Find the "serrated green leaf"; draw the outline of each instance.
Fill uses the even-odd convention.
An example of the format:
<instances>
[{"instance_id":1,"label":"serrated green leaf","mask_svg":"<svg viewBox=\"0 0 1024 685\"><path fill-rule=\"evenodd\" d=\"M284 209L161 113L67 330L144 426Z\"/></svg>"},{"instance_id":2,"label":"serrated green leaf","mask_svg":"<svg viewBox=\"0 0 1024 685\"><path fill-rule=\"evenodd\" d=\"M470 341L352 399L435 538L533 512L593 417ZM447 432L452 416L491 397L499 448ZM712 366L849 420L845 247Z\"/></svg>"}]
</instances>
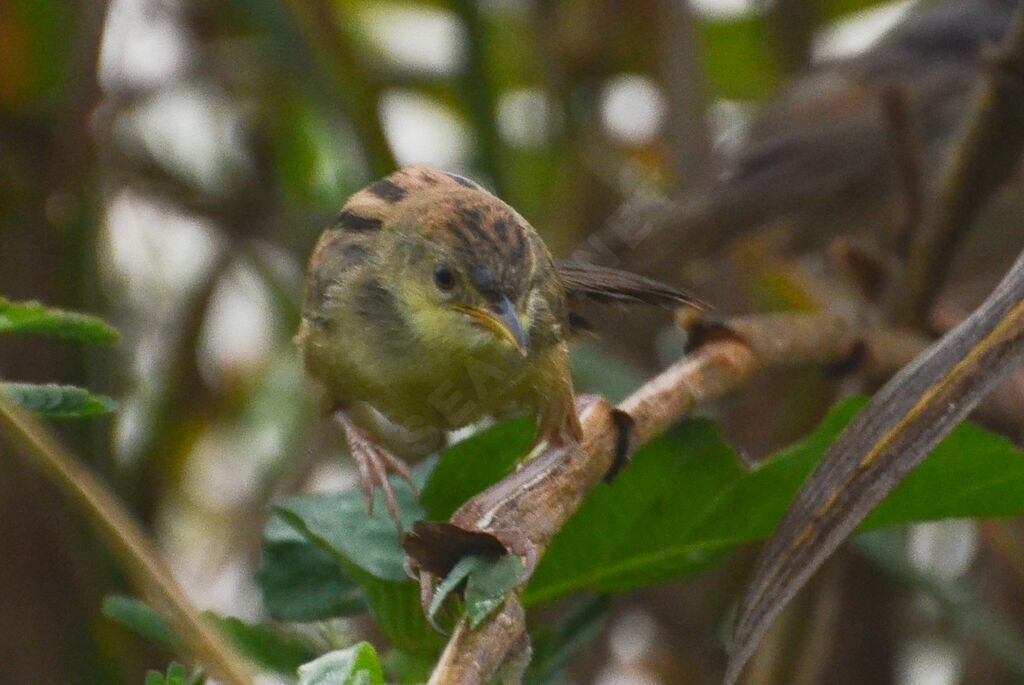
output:
<instances>
[{"instance_id":1,"label":"serrated green leaf","mask_svg":"<svg viewBox=\"0 0 1024 685\"><path fill-rule=\"evenodd\" d=\"M22 408L39 416L52 419L85 418L107 414L117 410L118 405L116 401L106 395L95 395L84 389L69 385L1 382L0 389Z\"/></svg>"},{"instance_id":2,"label":"serrated green leaf","mask_svg":"<svg viewBox=\"0 0 1024 685\"><path fill-rule=\"evenodd\" d=\"M163 674L157 671L149 670L146 674L144 683L147 685L167 685L166 681Z\"/></svg>"},{"instance_id":3,"label":"serrated green leaf","mask_svg":"<svg viewBox=\"0 0 1024 685\"><path fill-rule=\"evenodd\" d=\"M44 306L36 301L22 302L12 302L0 297L0 333L38 334L86 342L113 342L119 340L119 332L97 317Z\"/></svg>"},{"instance_id":4,"label":"serrated green leaf","mask_svg":"<svg viewBox=\"0 0 1024 685\"><path fill-rule=\"evenodd\" d=\"M384 674L378 657L372 646L366 642L362 642L345 649L331 652L298 668L299 685L384 685Z\"/></svg>"},{"instance_id":5,"label":"serrated green leaf","mask_svg":"<svg viewBox=\"0 0 1024 685\"><path fill-rule=\"evenodd\" d=\"M522 581L525 570L522 560L514 554L504 554L496 559L485 559L473 570L469 573L465 595L466 612L471 628L475 628L504 602L506 598Z\"/></svg>"}]
</instances>

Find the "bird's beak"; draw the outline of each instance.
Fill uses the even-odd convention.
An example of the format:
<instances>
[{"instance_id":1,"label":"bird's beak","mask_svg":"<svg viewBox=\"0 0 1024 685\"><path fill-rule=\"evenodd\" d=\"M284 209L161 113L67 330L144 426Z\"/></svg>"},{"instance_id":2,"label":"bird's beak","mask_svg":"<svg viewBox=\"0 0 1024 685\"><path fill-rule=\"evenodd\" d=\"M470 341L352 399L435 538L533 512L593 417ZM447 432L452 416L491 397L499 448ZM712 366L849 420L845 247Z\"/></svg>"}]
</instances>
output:
<instances>
[{"instance_id":1,"label":"bird's beak","mask_svg":"<svg viewBox=\"0 0 1024 685\"><path fill-rule=\"evenodd\" d=\"M464 305L455 304L454 308L475 318L478 322L501 338L515 347L522 356L528 356L528 339L517 314L514 304L507 297L503 297L486 309Z\"/></svg>"}]
</instances>

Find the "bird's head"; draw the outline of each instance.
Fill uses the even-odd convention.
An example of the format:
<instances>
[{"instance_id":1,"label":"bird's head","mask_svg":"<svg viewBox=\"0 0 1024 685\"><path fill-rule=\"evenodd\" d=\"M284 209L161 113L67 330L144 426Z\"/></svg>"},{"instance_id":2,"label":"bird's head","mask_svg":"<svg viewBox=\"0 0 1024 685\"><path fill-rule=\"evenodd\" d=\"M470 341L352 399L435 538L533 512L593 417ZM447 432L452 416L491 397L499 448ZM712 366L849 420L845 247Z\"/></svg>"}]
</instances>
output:
<instances>
[{"instance_id":1,"label":"bird's head","mask_svg":"<svg viewBox=\"0 0 1024 685\"><path fill-rule=\"evenodd\" d=\"M553 272L553 263L546 248L526 221L502 201L478 187L455 181L410 193L393 207L380 255L382 276L414 334L421 340L442 349L473 351L483 349L513 356L527 357L531 350L531 333L542 294L538 288L545 280L542 275Z\"/></svg>"}]
</instances>

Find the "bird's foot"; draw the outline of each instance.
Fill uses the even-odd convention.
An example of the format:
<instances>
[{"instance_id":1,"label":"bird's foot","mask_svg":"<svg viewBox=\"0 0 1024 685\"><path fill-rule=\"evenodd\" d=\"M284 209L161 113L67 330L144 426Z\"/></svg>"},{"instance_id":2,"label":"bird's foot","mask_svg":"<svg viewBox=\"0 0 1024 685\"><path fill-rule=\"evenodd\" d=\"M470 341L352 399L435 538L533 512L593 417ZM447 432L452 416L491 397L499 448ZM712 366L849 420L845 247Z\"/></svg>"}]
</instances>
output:
<instances>
[{"instance_id":1,"label":"bird's foot","mask_svg":"<svg viewBox=\"0 0 1024 685\"><path fill-rule=\"evenodd\" d=\"M384 496L387 508L397 527L400 536L403 532L401 518L401 509L388 477L390 473L396 474L409 484L414 494L418 495L418 491L410 470L406 462L392 454L385 448L366 430L358 426L343 412L339 411L337 417L344 430L347 444L359 471L360 486L367 500L368 513L372 516L374 511L375 489L379 488Z\"/></svg>"}]
</instances>

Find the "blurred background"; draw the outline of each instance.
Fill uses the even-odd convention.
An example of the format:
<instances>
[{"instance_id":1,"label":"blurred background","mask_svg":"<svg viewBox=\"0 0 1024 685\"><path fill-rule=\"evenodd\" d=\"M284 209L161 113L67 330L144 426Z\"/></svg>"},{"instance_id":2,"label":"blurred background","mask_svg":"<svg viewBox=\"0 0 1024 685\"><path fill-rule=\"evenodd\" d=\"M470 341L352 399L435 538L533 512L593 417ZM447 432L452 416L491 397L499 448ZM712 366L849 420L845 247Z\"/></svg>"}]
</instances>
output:
<instances>
[{"instance_id":1,"label":"blurred background","mask_svg":"<svg viewBox=\"0 0 1024 685\"><path fill-rule=\"evenodd\" d=\"M341 488L354 482L349 462L317 442L319 420L305 393L293 345L304 261L319 234L353 191L402 165L422 162L472 177L509 202L537 227L556 255L614 264L693 288L723 314L864 307L878 303L850 264L883 272L902 249L921 194L930 187L982 70L983 49L998 39L1016 2L977 0L944 4L859 0L386 0L6 0L0 4L0 295L101 314L124 335L115 349L0 338L0 378L75 383L118 397L122 409L110 418L57 427L153 533L197 605L248 620L263 616L254 576L267 503L287 493ZM773 631L748 683L895 683L909 685L1024 682L1023 650L1011 637L1024 627L1024 527L1018 521L921 525L900 534L904 575L852 547L834 558ZM104 548L50 486L0 446L0 654L0 683L133 683L173 658L101 617L102 597L127 588ZM617 598L604 632L572 661L567 683L713 683L722 675L727 618L753 560L752 552L686 582ZM734 399L706 410L753 462L805 434L849 385L819 368L764 373ZM606 315L608 335L584 340L577 351L578 386L619 398L680 355L685 342L662 311ZM947 328L980 301L1020 249L1019 178L994 201L960 257L935 318L935 331ZM965 629L935 597L935 586L953 593L966 582L981 619ZM336 628L361 637L368 627L355 621ZM998 426L1019 442L1021 422ZM992 650L993 633L1010 641Z\"/></svg>"}]
</instances>

